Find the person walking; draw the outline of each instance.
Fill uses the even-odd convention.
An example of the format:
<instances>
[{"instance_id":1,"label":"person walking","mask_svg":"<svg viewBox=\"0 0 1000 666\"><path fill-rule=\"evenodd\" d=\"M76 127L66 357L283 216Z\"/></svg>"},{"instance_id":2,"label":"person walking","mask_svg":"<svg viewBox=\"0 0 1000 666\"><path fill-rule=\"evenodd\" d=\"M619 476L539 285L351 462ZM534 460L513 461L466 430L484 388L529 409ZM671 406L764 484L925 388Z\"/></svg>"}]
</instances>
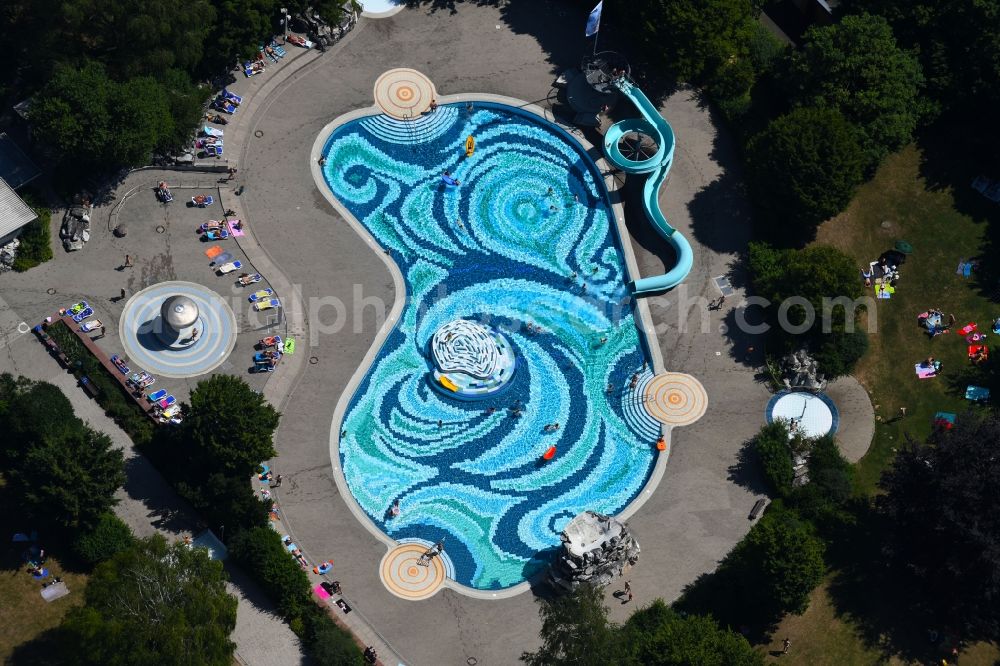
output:
<instances>
[{"instance_id":1,"label":"person walking","mask_svg":"<svg viewBox=\"0 0 1000 666\"><path fill-rule=\"evenodd\" d=\"M133 264L131 256L127 254L126 253L124 262L122 266L122 269L127 268L132 268Z\"/></svg>"},{"instance_id":2,"label":"person walking","mask_svg":"<svg viewBox=\"0 0 1000 666\"><path fill-rule=\"evenodd\" d=\"M907 407L903 406L899 408L898 418L900 418L900 419L905 417L907 413Z\"/></svg>"},{"instance_id":3,"label":"person walking","mask_svg":"<svg viewBox=\"0 0 1000 666\"><path fill-rule=\"evenodd\" d=\"M273 486L275 488L280 487L282 483L283 477L283 475L279 474L275 477L275 482Z\"/></svg>"},{"instance_id":4,"label":"person walking","mask_svg":"<svg viewBox=\"0 0 1000 666\"><path fill-rule=\"evenodd\" d=\"M631 586L630 581L626 581L624 587L624 591L623 595L625 598L623 604L631 602L633 598L633 594Z\"/></svg>"},{"instance_id":5,"label":"person walking","mask_svg":"<svg viewBox=\"0 0 1000 666\"><path fill-rule=\"evenodd\" d=\"M782 646L782 654L785 655L788 653L791 642L789 638L786 637L783 641Z\"/></svg>"}]
</instances>

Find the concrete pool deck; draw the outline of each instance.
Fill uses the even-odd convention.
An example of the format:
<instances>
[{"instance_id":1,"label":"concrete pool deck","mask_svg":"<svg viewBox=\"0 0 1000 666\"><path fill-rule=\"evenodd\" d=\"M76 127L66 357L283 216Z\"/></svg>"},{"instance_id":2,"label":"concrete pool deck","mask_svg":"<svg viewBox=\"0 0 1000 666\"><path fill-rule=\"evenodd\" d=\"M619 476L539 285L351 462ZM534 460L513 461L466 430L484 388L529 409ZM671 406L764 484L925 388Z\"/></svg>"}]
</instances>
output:
<instances>
[{"instance_id":1,"label":"concrete pool deck","mask_svg":"<svg viewBox=\"0 0 1000 666\"><path fill-rule=\"evenodd\" d=\"M241 198L262 242L307 298L312 296L362 305L344 313L323 305L310 316L309 330L340 325L336 334L318 336L318 345L309 352L318 362L305 367L283 412L274 467L286 477L276 494L290 530L312 559L334 558L349 603L377 632L408 664L463 663L472 656L481 663L508 664L538 643L537 609L531 594L497 601L470 599L446 589L415 605L386 591L376 568L387 547L355 519L331 475L328 437L334 402L342 393L388 317L396 293L391 269L375 270L378 255L329 204L310 176L315 160L308 149L323 126L341 114L371 106L373 80L389 66L413 66L425 72L443 92L472 91L545 102L556 73L576 64L584 46L577 25L558 20L559 5L533 11L544 33L541 37L509 27L524 20L495 7L461 6L453 13L408 9L389 19L362 23L337 47L337 57L316 60L276 89L252 119L240 161L242 176L254 185ZM683 586L713 567L749 528L746 516L756 497L745 482L731 480L741 446L762 424L761 410L769 395L754 365L742 362L747 341L719 331L731 311L712 312L707 333L700 333L700 312L678 313L679 297L715 299L710 277L726 273L749 237L748 214L737 193L739 180L725 165L736 163L735 153L691 91L681 91L667 99L666 112L680 140L671 181L661 194L669 218L692 237L699 260L683 291L645 299L670 368L697 376L720 409L709 410L695 425L674 433L671 458L659 488L628 521L645 550L630 577L639 602L675 598ZM670 258L662 240L645 235L643 210L625 210L640 275L661 271ZM369 67L338 67L337 59L363 56ZM613 618L623 619L632 608L611 602ZM678 334L678 325L693 327L693 332ZM489 39L490 53L481 47Z\"/></svg>"}]
</instances>

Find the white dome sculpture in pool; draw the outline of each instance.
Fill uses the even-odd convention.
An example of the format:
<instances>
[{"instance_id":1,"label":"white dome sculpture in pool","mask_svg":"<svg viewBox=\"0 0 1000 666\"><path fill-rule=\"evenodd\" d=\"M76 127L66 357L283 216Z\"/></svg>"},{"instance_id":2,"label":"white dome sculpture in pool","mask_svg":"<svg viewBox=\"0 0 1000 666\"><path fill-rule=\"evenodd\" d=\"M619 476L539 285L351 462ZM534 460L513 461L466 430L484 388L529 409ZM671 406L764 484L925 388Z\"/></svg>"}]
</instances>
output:
<instances>
[{"instance_id":1,"label":"white dome sculpture in pool","mask_svg":"<svg viewBox=\"0 0 1000 666\"><path fill-rule=\"evenodd\" d=\"M785 420L790 426L790 434L796 434L808 438L819 438L837 431L839 424L839 413L833 402L823 393L815 394L802 391L783 391L772 397L767 406L766 419L769 424L777 419Z\"/></svg>"},{"instance_id":2,"label":"white dome sculpture in pool","mask_svg":"<svg viewBox=\"0 0 1000 666\"><path fill-rule=\"evenodd\" d=\"M473 400L490 396L507 386L513 376L516 366L514 351L508 340L499 332L469 320L458 319L445 324L436 331L430 342L430 354L434 365L432 385L446 395L460 399Z\"/></svg>"}]
</instances>

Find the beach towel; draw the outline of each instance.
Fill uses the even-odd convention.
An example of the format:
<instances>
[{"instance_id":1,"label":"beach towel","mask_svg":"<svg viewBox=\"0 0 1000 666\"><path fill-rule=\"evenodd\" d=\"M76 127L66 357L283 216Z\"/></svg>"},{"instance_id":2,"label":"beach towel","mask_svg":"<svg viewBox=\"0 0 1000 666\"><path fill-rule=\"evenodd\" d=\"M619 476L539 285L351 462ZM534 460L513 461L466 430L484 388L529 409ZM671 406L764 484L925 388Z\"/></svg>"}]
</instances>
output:
<instances>
[{"instance_id":1,"label":"beach towel","mask_svg":"<svg viewBox=\"0 0 1000 666\"><path fill-rule=\"evenodd\" d=\"M990 395L990 389L971 385L967 387L965 396L967 400L976 401L985 401L989 399Z\"/></svg>"},{"instance_id":2,"label":"beach towel","mask_svg":"<svg viewBox=\"0 0 1000 666\"><path fill-rule=\"evenodd\" d=\"M39 574L33 574L33 578L37 580L41 580L47 577L49 573L48 569L42 568Z\"/></svg>"},{"instance_id":3,"label":"beach towel","mask_svg":"<svg viewBox=\"0 0 1000 666\"><path fill-rule=\"evenodd\" d=\"M222 246L215 245L205 250L205 254L209 259L213 259L223 252Z\"/></svg>"},{"instance_id":4,"label":"beach towel","mask_svg":"<svg viewBox=\"0 0 1000 666\"><path fill-rule=\"evenodd\" d=\"M238 220L229 220L227 224L230 232L234 237L241 237L245 235L245 232L243 228L234 227L235 223L241 222Z\"/></svg>"},{"instance_id":5,"label":"beach towel","mask_svg":"<svg viewBox=\"0 0 1000 666\"><path fill-rule=\"evenodd\" d=\"M963 276L967 278L970 277L973 267L972 262L967 262L963 269Z\"/></svg>"},{"instance_id":6,"label":"beach towel","mask_svg":"<svg viewBox=\"0 0 1000 666\"><path fill-rule=\"evenodd\" d=\"M290 355L294 354L295 348L295 339L289 339L284 342L283 349L283 353Z\"/></svg>"},{"instance_id":7,"label":"beach towel","mask_svg":"<svg viewBox=\"0 0 1000 666\"><path fill-rule=\"evenodd\" d=\"M960 335L967 335L978 329L977 328L977 324L975 322L971 322L959 330Z\"/></svg>"},{"instance_id":8,"label":"beach towel","mask_svg":"<svg viewBox=\"0 0 1000 666\"><path fill-rule=\"evenodd\" d=\"M883 299L887 300L890 299L895 290L891 285L876 284L875 289L876 299Z\"/></svg>"},{"instance_id":9,"label":"beach towel","mask_svg":"<svg viewBox=\"0 0 1000 666\"><path fill-rule=\"evenodd\" d=\"M324 600L329 599L331 595L321 586L323 585L318 585L313 588L314 594L320 599Z\"/></svg>"},{"instance_id":10,"label":"beach towel","mask_svg":"<svg viewBox=\"0 0 1000 666\"><path fill-rule=\"evenodd\" d=\"M914 365L915 371L919 379L925 379L935 377L937 373L936 369L932 367L927 367L920 363Z\"/></svg>"},{"instance_id":11,"label":"beach towel","mask_svg":"<svg viewBox=\"0 0 1000 666\"><path fill-rule=\"evenodd\" d=\"M960 258L956 271L956 274L963 274L965 269L966 263L965 258Z\"/></svg>"}]
</instances>

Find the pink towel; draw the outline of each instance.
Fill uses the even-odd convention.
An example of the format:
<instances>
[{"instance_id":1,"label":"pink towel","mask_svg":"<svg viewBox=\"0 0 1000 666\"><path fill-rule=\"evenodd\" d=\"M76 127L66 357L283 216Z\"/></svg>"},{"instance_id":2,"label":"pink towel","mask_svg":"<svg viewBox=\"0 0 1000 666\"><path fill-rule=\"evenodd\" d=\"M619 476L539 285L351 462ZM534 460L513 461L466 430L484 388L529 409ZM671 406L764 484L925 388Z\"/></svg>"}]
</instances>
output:
<instances>
[{"instance_id":1,"label":"pink towel","mask_svg":"<svg viewBox=\"0 0 1000 666\"><path fill-rule=\"evenodd\" d=\"M313 592L321 599L328 599L331 595L320 585L318 585L313 588Z\"/></svg>"},{"instance_id":2,"label":"pink towel","mask_svg":"<svg viewBox=\"0 0 1000 666\"><path fill-rule=\"evenodd\" d=\"M936 376L936 370L932 367L925 367L920 362L915 365L915 370L917 375L919 379L923 379L930 378Z\"/></svg>"},{"instance_id":3,"label":"pink towel","mask_svg":"<svg viewBox=\"0 0 1000 666\"><path fill-rule=\"evenodd\" d=\"M231 233L234 237L241 237L245 235L245 231L241 228L237 228L233 225L239 222L239 220L228 220L228 226Z\"/></svg>"}]
</instances>

